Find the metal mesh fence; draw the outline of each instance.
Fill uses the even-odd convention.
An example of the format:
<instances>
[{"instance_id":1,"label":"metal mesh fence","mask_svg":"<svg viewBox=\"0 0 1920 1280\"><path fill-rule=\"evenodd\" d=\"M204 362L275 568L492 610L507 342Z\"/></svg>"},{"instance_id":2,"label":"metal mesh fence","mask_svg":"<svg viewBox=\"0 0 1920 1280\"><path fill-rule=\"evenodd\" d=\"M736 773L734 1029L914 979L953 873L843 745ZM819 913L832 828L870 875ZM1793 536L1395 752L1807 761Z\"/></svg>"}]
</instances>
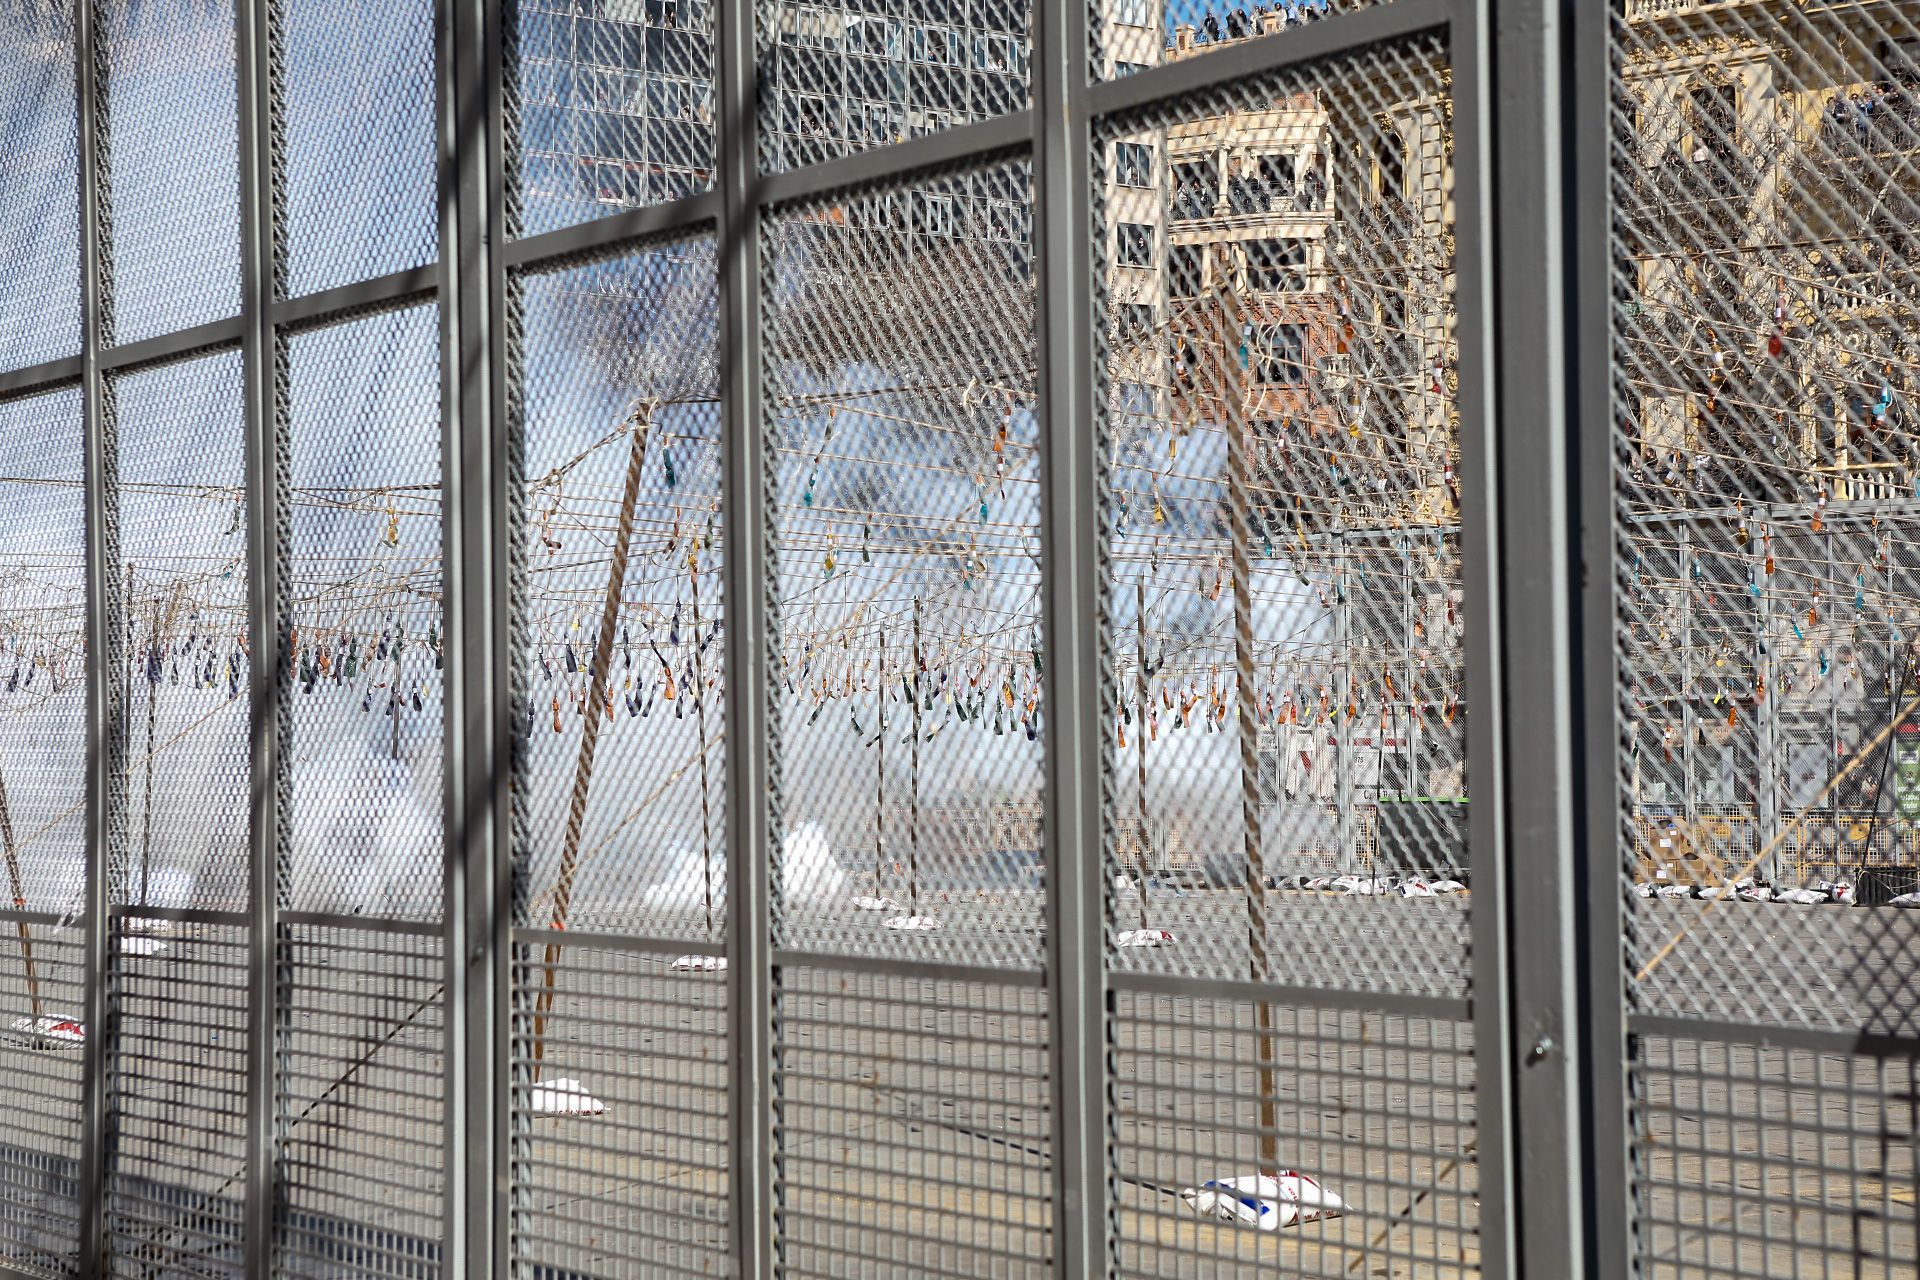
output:
<instances>
[{"instance_id":1,"label":"metal mesh fence","mask_svg":"<svg viewBox=\"0 0 1920 1280\"><path fill-rule=\"evenodd\" d=\"M1263 6L631 0L319 5L309 0L0 2L0 649L0 1268L33 1276L1379 1276L1911 1274L1915 1270L1912 964L1920 889L1920 479L1910 413L1920 25L1902 4L1298 0Z\"/></svg>"}]
</instances>

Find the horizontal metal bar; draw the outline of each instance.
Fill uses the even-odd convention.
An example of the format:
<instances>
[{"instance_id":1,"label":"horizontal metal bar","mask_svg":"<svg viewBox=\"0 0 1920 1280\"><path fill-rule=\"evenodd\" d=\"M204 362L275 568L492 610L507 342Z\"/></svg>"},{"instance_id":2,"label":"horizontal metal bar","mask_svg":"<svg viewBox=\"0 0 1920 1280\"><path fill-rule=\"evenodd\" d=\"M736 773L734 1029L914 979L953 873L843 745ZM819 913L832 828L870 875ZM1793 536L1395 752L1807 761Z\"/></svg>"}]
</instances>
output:
<instances>
[{"instance_id":1,"label":"horizontal metal bar","mask_svg":"<svg viewBox=\"0 0 1920 1280\"><path fill-rule=\"evenodd\" d=\"M1471 1020L1471 1004L1467 999L1402 993L1374 992L1335 988L1316 988L1233 979L1214 979L1176 975L1114 971L1109 974L1108 985L1115 991L1209 999L1379 1013L1464 1023Z\"/></svg>"},{"instance_id":2,"label":"horizontal metal bar","mask_svg":"<svg viewBox=\"0 0 1920 1280\"><path fill-rule=\"evenodd\" d=\"M0 909L0 922L16 922L57 927L79 923L84 917L79 917L69 920L57 913L24 909L10 909Z\"/></svg>"},{"instance_id":3,"label":"horizontal metal bar","mask_svg":"<svg viewBox=\"0 0 1920 1280\"><path fill-rule=\"evenodd\" d=\"M251 922L248 914L240 911L226 911L198 908L163 908L133 905L114 905L109 908L110 917L116 919L144 919L186 924L198 924L245 927Z\"/></svg>"},{"instance_id":4,"label":"horizontal metal bar","mask_svg":"<svg viewBox=\"0 0 1920 1280\"><path fill-rule=\"evenodd\" d=\"M761 175L748 194L762 208L865 186L895 184L932 168L960 166L986 161L1007 153L1030 149L1034 123L1032 110L1024 110L938 131L928 135L783 172Z\"/></svg>"},{"instance_id":5,"label":"horizontal metal bar","mask_svg":"<svg viewBox=\"0 0 1920 1280\"><path fill-rule=\"evenodd\" d=\"M0 397L11 397L56 389L62 384L77 381L82 374L83 362L82 357L76 356L0 373Z\"/></svg>"},{"instance_id":6,"label":"horizontal metal bar","mask_svg":"<svg viewBox=\"0 0 1920 1280\"><path fill-rule=\"evenodd\" d=\"M1453 0L1400 0L1320 19L1304 26L1225 47L1091 86L1087 96L1089 111L1096 117L1122 113L1203 92L1233 87L1253 77L1389 41L1448 27L1451 17Z\"/></svg>"},{"instance_id":7,"label":"horizontal metal bar","mask_svg":"<svg viewBox=\"0 0 1920 1280\"><path fill-rule=\"evenodd\" d=\"M776 948L772 952L773 965L781 967L814 968L849 974L868 974L942 981L972 982L1017 989L1044 990L1045 975L1037 970L1004 970L986 966L911 959L887 956L851 956Z\"/></svg>"},{"instance_id":8,"label":"horizontal metal bar","mask_svg":"<svg viewBox=\"0 0 1920 1280\"><path fill-rule=\"evenodd\" d=\"M523 268L557 258L616 249L630 242L707 229L717 224L720 210L719 194L710 191L675 201L635 209L506 243L500 255L509 268Z\"/></svg>"},{"instance_id":9,"label":"horizontal metal bar","mask_svg":"<svg viewBox=\"0 0 1920 1280\"><path fill-rule=\"evenodd\" d=\"M726 945L720 942L665 939L649 936L573 930L557 930L545 928L522 928L514 930L514 940L525 945L576 947L586 949L629 952L638 954L726 956Z\"/></svg>"},{"instance_id":10,"label":"horizontal metal bar","mask_svg":"<svg viewBox=\"0 0 1920 1280\"><path fill-rule=\"evenodd\" d=\"M306 927L334 928L403 935L438 938L442 936L445 927L440 923L406 919L324 912L283 910L277 914L281 923Z\"/></svg>"},{"instance_id":11,"label":"horizontal metal bar","mask_svg":"<svg viewBox=\"0 0 1920 1280\"><path fill-rule=\"evenodd\" d=\"M1883 1034L1811 1027L1772 1026L1666 1015L1634 1014L1627 1018L1627 1029L1630 1035L1718 1042L1856 1056L1893 1059L1920 1058L1920 1039Z\"/></svg>"},{"instance_id":12,"label":"horizontal metal bar","mask_svg":"<svg viewBox=\"0 0 1920 1280\"><path fill-rule=\"evenodd\" d=\"M191 355L210 348L238 345L243 327L239 316L203 324L102 350L99 356L99 364L107 370L123 370Z\"/></svg>"},{"instance_id":13,"label":"horizontal metal bar","mask_svg":"<svg viewBox=\"0 0 1920 1280\"><path fill-rule=\"evenodd\" d=\"M438 288L440 269L436 263L410 269L276 302L270 308L275 325L305 324L342 312L368 307L399 304L431 298Z\"/></svg>"},{"instance_id":14,"label":"horizontal metal bar","mask_svg":"<svg viewBox=\"0 0 1920 1280\"><path fill-rule=\"evenodd\" d=\"M1920 519L1920 499L1899 499L1883 501L1849 501L1820 508L1817 503L1767 503L1747 505L1740 509L1726 507L1620 514L1621 524L1639 527L1694 527L1704 524L1734 525L1741 522L1807 524L1817 515L1828 525L1870 525L1878 521Z\"/></svg>"}]
</instances>

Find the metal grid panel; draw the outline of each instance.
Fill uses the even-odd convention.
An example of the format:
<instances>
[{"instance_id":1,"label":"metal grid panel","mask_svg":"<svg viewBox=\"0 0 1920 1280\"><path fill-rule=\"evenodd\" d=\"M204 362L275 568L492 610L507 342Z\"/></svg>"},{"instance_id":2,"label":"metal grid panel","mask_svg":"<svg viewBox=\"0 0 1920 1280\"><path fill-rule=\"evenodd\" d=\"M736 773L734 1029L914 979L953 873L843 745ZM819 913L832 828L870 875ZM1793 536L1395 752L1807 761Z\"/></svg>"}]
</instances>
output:
<instances>
[{"instance_id":1,"label":"metal grid panel","mask_svg":"<svg viewBox=\"0 0 1920 1280\"><path fill-rule=\"evenodd\" d=\"M246 695L249 665L239 355L233 352L116 377L113 381L119 468L119 589L126 632L127 853L111 884L112 901L148 907L241 910L246 906L250 713Z\"/></svg>"},{"instance_id":2,"label":"metal grid panel","mask_svg":"<svg viewBox=\"0 0 1920 1280\"><path fill-rule=\"evenodd\" d=\"M5 1124L0 1126L0 1263L31 1275L64 1276L70 1274L80 1232L77 1174L81 1143L82 1065L79 1053L49 1037L23 1036L13 1025L16 1018L50 1017L54 1024L81 1016L84 977L80 935L16 913L0 913L0 1061L6 1073L9 1105Z\"/></svg>"},{"instance_id":3,"label":"metal grid panel","mask_svg":"<svg viewBox=\"0 0 1920 1280\"><path fill-rule=\"evenodd\" d=\"M569 0L518 0L507 7L505 115L512 168L509 220L515 234L529 235L711 190L716 163L714 5L707 0L608 0L604 3L574 3Z\"/></svg>"},{"instance_id":4,"label":"metal grid panel","mask_svg":"<svg viewBox=\"0 0 1920 1280\"><path fill-rule=\"evenodd\" d=\"M192 0L160 0L156 3L111 0L104 5L98 44L104 79L106 129L99 148L112 176L105 188L111 250L109 340L128 343L239 313L239 208L233 5Z\"/></svg>"},{"instance_id":5,"label":"metal grid panel","mask_svg":"<svg viewBox=\"0 0 1920 1280\"><path fill-rule=\"evenodd\" d=\"M643 253L526 277L524 425L528 651L521 655L531 692L527 723L529 772L520 795L530 843L524 855L524 924L718 941L725 928L726 862L722 608L714 245L703 238L651 246Z\"/></svg>"},{"instance_id":6,"label":"metal grid panel","mask_svg":"<svg viewBox=\"0 0 1920 1280\"><path fill-rule=\"evenodd\" d=\"M79 352L79 286L77 148L72 8L64 2L10 7L0 43L0 118L9 122L6 140L0 143L0 169L9 176L0 200L0 242L8 245L20 278L33 284L0 294L0 367L22 367Z\"/></svg>"},{"instance_id":7,"label":"metal grid panel","mask_svg":"<svg viewBox=\"0 0 1920 1280\"><path fill-rule=\"evenodd\" d=\"M291 528L292 677L291 876L285 903L297 909L407 918L439 918L441 896L442 678L445 618L440 588L441 506L438 334L433 310L413 307L296 334L288 340L285 400Z\"/></svg>"},{"instance_id":8,"label":"metal grid panel","mask_svg":"<svg viewBox=\"0 0 1920 1280\"><path fill-rule=\"evenodd\" d=\"M108 1052L115 1086L111 1096L114 1143L107 1198L108 1274L119 1278L164 1275L237 1278L243 1275L245 1158L247 945L244 928L228 925L195 925L173 928L134 916L116 917L112 940L117 1023Z\"/></svg>"},{"instance_id":9,"label":"metal grid panel","mask_svg":"<svg viewBox=\"0 0 1920 1280\"><path fill-rule=\"evenodd\" d=\"M1920 1259L1914 1216L1917 1073L1910 1053L1884 1058L1691 1036L1643 1037L1632 1080L1638 1115L1636 1154L1639 1262L1646 1277L1789 1277L1842 1275L1867 1279L1912 1274Z\"/></svg>"},{"instance_id":10,"label":"metal grid panel","mask_svg":"<svg viewBox=\"0 0 1920 1280\"><path fill-rule=\"evenodd\" d=\"M776 937L783 945L839 953L936 955L973 963L1037 966L1044 895L1039 838L1043 668L1037 599L1038 457L1035 443L1033 293L1028 232L1029 166L1012 162L780 210L767 229L763 276L769 294L767 439L778 525L783 845L777 864Z\"/></svg>"},{"instance_id":11,"label":"metal grid panel","mask_svg":"<svg viewBox=\"0 0 1920 1280\"><path fill-rule=\"evenodd\" d=\"M722 1274L727 1269L728 1219L735 1189L726 1156L728 1107L726 982L720 972L674 972L671 953L570 949L567 966L536 1054L527 1017L521 1017L515 1059L524 1076L512 1095L521 1126L515 1161L514 1259L537 1274L608 1278ZM605 1111L591 1116L564 1116L545 1109L549 1090L566 1080L578 1080ZM542 971L531 965L518 969L517 998L523 1006L537 1001Z\"/></svg>"},{"instance_id":12,"label":"metal grid panel","mask_svg":"<svg viewBox=\"0 0 1920 1280\"><path fill-rule=\"evenodd\" d=\"M396 5L367 0L347 5L326 0L292 0L284 6L284 184L287 293L296 296L430 263L437 247L434 123L434 7L425 0Z\"/></svg>"},{"instance_id":13,"label":"metal grid panel","mask_svg":"<svg viewBox=\"0 0 1920 1280\"><path fill-rule=\"evenodd\" d=\"M1035 1277L1047 1274L1053 1209L1049 1196L1045 994L1035 986L895 976L789 965L776 991L779 1058L776 1066L779 1232L785 1275L800 1277L952 1276Z\"/></svg>"},{"instance_id":14,"label":"metal grid panel","mask_svg":"<svg viewBox=\"0 0 1920 1280\"><path fill-rule=\"evenodd\" d=\"M284 942L286 1029L279 1088L281 1205L275 1244L275 1273L292 1277L351 1275L430 1280L440 1275L438 1235L443 1202L443 1131L447 1111L442 1082L444 973L440 939L367 930L289 926Z\"/></svg>"},{"instance_id":15,"label":"metal grid panel","mask_svg":"<svg viewBox=\"0 0 1920 1280\"><path fill-rule=\"evenodd\" d=\"M1115 787L1109 820L1119 967L1324 986L1462 994L1467 983L1464 895L1400 897L1403 880L1458 890L1466 877L1463 648L1452 367L1450 101L1443 48L1428 38L1371 49L1103 125L1097 136L1104 201L1097 237L1112 565L1105 620L1117 655L1111 690ZM1293 186L1291 200L1249 204L1244 190L1282 173Z\"/></svg>"},{"instance_id":16,"label":"metal grid panel","mask_svg":"<svg viewBox=\"0 0 1920 1280\"><path fill-rule=\"evenodd\" d=\"M1258 1016L1252 1000L1173 997L1122 988L1115 994L1115 1098L1122 1214L1118 1251L1119 1275L1170 1278L1216 1275L1229 1267L1303 1275L1470 1276L1478 1274L1473 1045L1469 1027L1446 1018L1279 1005ZM1349 1206L1339 1215L1257 1230L1195 1210L1211 1205L1208 1184L1262 1166L1261 1134L1278 1131L1281 1165L1306 1174ZM1260 1105L1262 1069L1275 1077L1269 1104ZM1270 1204L1262 1216L1288 1211L1283 1204Z\"/></svg>"},{"instance_id":17,"label":"metal grid panel","mask_svg":"<svg viewBox=\"0 0 1920 1280\"><path fill-rule=\"evenodd\" d=\"M1089 13L1096 44L1090 70L1096 80L1116 79L1166 63L1204 55L1251 40L1276 35L1282 38L1329 17L1379 3L1383 0L1292 0L1225 6L1194 0L1176 0L1163 4L1151 4L1138 0L1090 0Z\"/></svg>"},{"instance_id":18,"label":"metal grid panel","mask_svg":"<svg viewBox=\"0 0 1920 1280\"><path fill-rule=\"evenodd\" d=\"M767 0L754 6L760 46L760 160L764 172L779 172L895 144L1026 108L1031 100L1031 4L1024 0L979 0L941 5L856 3L850 0L813 3Z\"/></svg>"},{"instance_id":19,"label":"metal grid panel","mask_svg":"<svg viewBox=\"0 0 1920 1280\"><path fill-rule=\"evenodd\" d=\"M0 850L7 863L6 899L14 906L59 911L76 904L83 880L84 834L84 505L80 490L81 456L79 397L70 391L0 403L0 522L8 547L0 599L5 623L0 635L0 709Z\"/></svg>"}]
</instances>

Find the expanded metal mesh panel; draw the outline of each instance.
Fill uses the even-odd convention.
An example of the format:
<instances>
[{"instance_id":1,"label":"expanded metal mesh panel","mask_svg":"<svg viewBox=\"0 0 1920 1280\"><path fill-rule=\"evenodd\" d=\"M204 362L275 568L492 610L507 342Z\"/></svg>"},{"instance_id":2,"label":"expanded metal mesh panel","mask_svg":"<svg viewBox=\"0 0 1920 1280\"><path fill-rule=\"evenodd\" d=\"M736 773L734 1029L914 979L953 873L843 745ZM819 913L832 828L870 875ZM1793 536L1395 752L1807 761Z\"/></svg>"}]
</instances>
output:
<instances>
[{"instance_id":1,"label":"expanded metal mesh panel","mask_svg":"<svg viewBox=\"0 0 1920 1280\"><path fill-rule=\"evenodd\" d=\"M1318 986L1462 994L1466 988L1467 880L1463 613L1456 510L1450 102L1444 49L1426 38L1314 64L1150 113L1105 121L1097 137L1104 201L1097 224L1109 566L1105 627L1114 665L1107 684L1113 769L1107 822L1117 966Z\"/></svg>"},{"instance_id":2,"label":"expanded metal mesh panel","mask_svg":"<svg viewBox=\"0 0 1920 1280\"><path fill-rule=\"evenodd\" d=\"M110 1276L242 1277L245 1219L248 947L244 928L228 925L168 926L142 917L116 916L112 942L117 1017L109 1052L111 1118L115 1139L107 1186L106 1227Z\"/></svg>"},{"instance_id":3,"label":"expanded metal mesh panel","mask_svg":"<svg viewBox=\"0 0 1920 1280\"><path fill-rule=\"evenodd\" d=\"M82 1062L79 1049L34 1033L20 1021L49 1016L55 1024L77 1018L84 1001L82 940L78 930L56 928L45 919L0 912L0 1069L6 1072L8 1108L0 1125L0 1263L31 1275L69 1276L80 1237L78 1170L81 1151Z\"/></svg>"},{"instance_id":4,"label":"expanded metal mesh panel","mask_svg":"<svg viewBox=\"0 0 1920 1280\"><path fill-rule=\"evenodd\" d=\"M281 1215L276 1228L275 1263L278 1273L294 1277L353 1275L428 1280L443 1274L439 1261L440 1226L445 1208L444 961L440 939L368 930L290 926L281 946L286 975L284 1041L279 1082Z\"/></svg>"},{"instance_id":5,"label":"expanded metal mesh panel","mask_svg":"<svg viewBox=\"0 0 1920 1280\"><path fill-rule=\"evenodd\" d=\"M760 142L762 171L777 172L905 141L1026 108L1031 98L1031 31L1035 13L1029 0L983 0L947 5L876 4L842 0L798 4L790 0L763 0L755 6L760 52Z\"/></svg>"},{"instance_id":6,"label":"expanded metal mesh panel","mask_svg":"<svg viewBox=\"0 0 1920 1280\"><path fill-rule=\"evenodd\" d=\"M526 278L524 418L528 652L520 655L529 685L527 779L518 793L530 841L524 855L525 923L717 940L724 930L726 882L722 578L715 257L713 241L702 238L650 247L647 252Z\"/></svg>"},{"instance_id":7,"label":"expanded metal mesh panel","mask_svg":"<svg viewBox=\"0 0 1920 1280\"><path fill-rule=\"evenodd\" d=\"M973 962L1037 965L1044 903L1039 836L1043 664L1037 587L1039 469L1032 401L1036 381L1027 165L1013 163L781 210L766 226L768 432L777 536L782 847L776 868L776 935L785 946L843 953L937 954Z\"/></svg>"},{"instance_id":8,"label":"expanded metal mesh panel","mask_svg":"<svg viewBox=\"0 0 1920 1280\"><path fill-rule=\"evenodd\" d=\"M537 1274L597 1277L709 1276L727 1271L734 1184L728 1161L729 1088L726 975L715 971L674 971L675 955L569 947L549 1020L537 1040L525 1015L518 1020L513 1098L517 1122L513 1248L516 1262ZM531 962L515 972L520 1004L528 1007L538 998L545 974ZM562 1115L553 1107L582 1097L559 1087L576 1080L597 1106L592 1115Z\"/></svg>"},{"instance_id":9,"label":"expanded metal mesh panel","mask_svg":"<svg viewBox=\"0 0 1920 1280\"><path fill-rule=\"evenodd\" d=\"M1327 18L1372 5L1381 0L1287 0L1231 6L1188 0L1152 3L1147 0L1090 0L1089 13L1094 42L1092 69L1095 80L1120 78L1151 67L1210 53L1255 39L1275 36L1283 38Z\"/></svg>"},{"instance_id":10,"label":"expanded metal mesh panel","mask_svg":"<svg viewBox=\"0 0 1920 1280\"><path fill-rule=\"evenodd\" d=\"M1049 1274L1052 1221L1045 991L1034 985L897 976L807 967L786 967L775 996L778 1028L776 1162L779 1240L786 1274L795 1277L1034 1277Z\"/></svg>"},{"instance_id":11,"label":"expanded metal mesh panel","mask_svg":"<svg viewBox=\"0 0 1920 1280\"><path fill-rule=\"evenodd\" d=\"M1644 1036L1632 1076L1638 1116L1635 1160L1639 1263L1647 1277L1889 1277L1913 1274L1920 1261L1915 1224L1916 1107L1920 1082L1911 1053L1880 1057L1726 1041L1714 1036L1672 1037Z\"/></svg>"},{"instance_id":12,"label":"expanded metal mesh panel","mask_svg":"<svg viewBox=\"0 0 1920 1280\"><path fill-rule=\"evenodd\" d=\"M126 343L236 314L239 309L239 200L235 20L232 4L202 0L110 0L103 7L99 41L106 129L98 144L112 175L104 188L111 259L111 339Z\"/></svg>"},{"instance_id":13,"label":"expanded metal mesh panel","mask_svg":"<svg viewBox=\"0 0 1920 1280\"><path fill-rule=\"evenodd\" d=\"M0 403L0 598L0 855L5 857L5 900L15 907L60 911L78 902L84 875L85 684L84 516L79 396L72 391Z\"/></svg>"},{"instance_id":14,"label":"expanded metal mesh panel","mask_svg":"<svg viewBox=\"0 0 1920 1280\"><path fill-rule=\"evenodd\" d=\"M0 171L8 174L4 190L0 190L0 243L7 244L19 282L29 282L0 294L0 367L22 367L79 351L79 209L72 7L63 3L11 8L0 41L0 120L8 121L7 136L0 143Z\"/></svg>"},{"instance_id":15,"label":"expanded metal mesh panel","mask_svg":"<svg viewBox=\"0 0 1920 1280\"><path fill-rule=\"evenodd\" d=\"M511 172L509 221L515 235L530 235L639 207L689 197L711 189L716 160L715 51L714 5L707 0L608 0L604 3L576 3L571 0L519 0L507 7L506 104Z\"/></svg>"},{"instance_id":16,"label":"expanded metal mesh panel","mask_svg":"<svg viewBox=\"0 0 1920 1280\"><path fill-rule=\"evenodd\" d=\"M287 417L292 619L291 884L286 904L302 909L414 918L439 916L442 878L442 673L446 640L440 566L442 529L438 327L434 310L414 307L294 335L288 342L284 406Z\"/></svg>"},{"instance_id":17,"label":"expanded metal mesh panel","mask_svg":"<svg viewBox=\"0 0 1920 1280\"><path fill-rule=\"evenodd\" d=\"M109 885L113 901L162 908L244 909L248 899L249 657L240 354L231 352L118 377L112 384L116 416L120 563L116 581L125 629L126 855Z\"/></svg>"},{"instance_id":18,"label":"expanded metal mesh panel","mask_svg":"<svg viewBox=\"0 0 1920 1280\"><path fill-rule=\"evenodd\" d=\"M436 255L437 219L435 149L434 8L423 0L392 4L369 0L290 0L283 16L285 217L287 294L295 296L432 262Z\"/></svg>"},{"instance_id":19,"label":"expanded metal mesh panel","mask_svg":"<svg viewBox=\"0 0 1920 1280\"><path fill-rule=\"evenodd\" d=\"M1121 979L1114 1004L1114 1082L1120 1213L1118 1273L1125 1276L1193 1277L1223 1274L1223 1267L1296 1275L1472 1276L1478 1271L1473 1046L1468 1026L1443 1016L1313 1008L1234 997L1185 997L1130 990ZM1242 1178L1255 1169L1305 1175L1298 1221L1242 1223L1238 1207L1267 1220L1288 1214L1287 1201L1252 1187L1224 1190L1207 1185ZM1332 1193L1343 1205L1315 1219L1304 1209L1317 1193ZM1204 1212L1220 1196L1232 1196L1228 1213Z\"/></svg>"}]
</instances>

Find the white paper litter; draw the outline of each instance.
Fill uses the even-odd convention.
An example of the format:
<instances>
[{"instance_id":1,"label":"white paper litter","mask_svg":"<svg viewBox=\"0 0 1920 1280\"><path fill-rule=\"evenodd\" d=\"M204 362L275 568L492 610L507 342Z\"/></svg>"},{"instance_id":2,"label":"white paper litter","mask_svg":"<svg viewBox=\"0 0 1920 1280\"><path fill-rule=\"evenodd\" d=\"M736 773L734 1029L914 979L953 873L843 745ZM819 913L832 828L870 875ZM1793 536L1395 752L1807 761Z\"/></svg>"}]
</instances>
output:
<instances>
[{"instance_id":1,"label":"white paper litter","mask_svg":"<svg viewBox=\"0 0 1920 1280\"><path fill-rule=\"evenodd\" d=\"M1458 893L1466 891L1466 885L1462 882L1450 878L1432 882L1429 886L1436 895Z\"/></svg>"},{"instance_id":2,"label":"white paper litter","mask_svg":"<svg viewBox=\"0 0 1920 1280\"><path fill-rule=\"evenodd\" d=\"M1398 893L1405 898L1430 898L1436 896L1433 887L1424 881L1417 879L1412 879L1399 886Z\"/></svg>"},{"instance_id":3,"label":"white paper litter","mask_svg":"<svg viewBox=\"0 0 1920 1280\"><path fill-rule=\"evenodd\" d=\"M534 1085L530 1094L530 1109L535 1112L560 1115L599 1115L607 1112L606 1104L589 1093L578 1079L564 1078Z\"/></svg>"},{"instance_id":4,"label":"white paper litter","mask_svg":"<svg viewBox=\"0 0 1920 1280\"><path fill-rule=\"evenodd\" d=\"M1816 890L1804 888L1794 888L1777 891L1773 897L1773 901L1799 905L1808 905L1824 903L1830 900L1826 893Z\"/></svg>"},{"instance_id":5,"label":"white paper litter","mask_svg":"<svg viewBox=\"0 0 1920 1280\"><path fill-rule=\"evenodd\" d=\"M15 1043L37 1048L76 1048L85 1045L86 1034L83 1022L69 1015L57 1014L44 1014L37 1017L29 1016L18 1018L11 1023L8 1038Z\"/></svg>"},{"instance_id":6,"label":"white paper litter","mask_svg":"<svg viewBox=\"0 0 1920 1280\"><path fill-rule=\"evenodd\" d=\"M725 971L728 966L727 958L701 954L688 954L676 958L670 965L671 971L696 972Z\"/></svg>"},{"instance_id":7,"label":"white paper litter","mask_svg":"<svg viewBox=\"0 0 1920 1280\"><path fill-rule=\"evenodd\" d=\"M1680 898L1690 898L1694 896L1692 885L1672 884L1658 886L1655 896L1665 899Z\"/></svg>"},{"instance_id":8,"label":"white paper litter","mask_svg":"<svg viewBox=\"0 0 1920 1280\"><path fill-rule=\"evenodd\" d=\"M1200 1216L1255 1226L1261 1230L1273 1230L1348 1213L1350 1205L1307 1175L1282 1170L1277 1177L1250 1175L1210 1181L1180 1193L1182 1200Z\"/></svg>"},{"instance_id":9,"label":"white paper litter","mask_svg":"<svg viewBox=\"0 0 1920 1280\"><path fill-rule=\"evenodd\" d=\"M1124 930L1116 935L1115 945L1119 947L1155 947L1172 944L1175 940L1173 933L1168 930L1156 928Z\"/></svg>"},{"instance_id":10,"label":"white paper litter","mask_svg":"<svg viewBox=\"0 0 1920 1280\"><path fill-rule=\"evenodd\" d=\"M1738 895L1743 900L1759 902L1766 902L1772 900L1775 892L1768 886L1750 886L1739 888Z\"/></svg>"},{"instance_id":11,"label":"white paper litter","mask_svg":"<svg viewBox=\"0 0 1920 1280\"><path fill-rule=\"evenodd\" d=\"M1920 892L1897 895L1889 900L1889 905L1904 908L1920 908Z\"/></svg>"},{"instance_id":12,"label":"white paper litter","mask_svg":"<svg viewBox=\"0 0 1920 1280\"><path fill-rule=\"evenodd\" d=\"M934 917L922 915L910 915L890 918L883 922L884 927L895 930L910 931L934 931L941 927L939 921Z\"/></svg>"},{"instance_id":13,"label":"white paper litter","mask_svg":"<svg viewBox=\"0 0 1920 1280\"><path fill-rule=\"evenodd\" d=\"M898 910L900 906L898 902L890 897L879 897L868 895L863 895L852 898L852 905L857 909L865 911L877 911Z\"/></svg>"}]
</instances>

